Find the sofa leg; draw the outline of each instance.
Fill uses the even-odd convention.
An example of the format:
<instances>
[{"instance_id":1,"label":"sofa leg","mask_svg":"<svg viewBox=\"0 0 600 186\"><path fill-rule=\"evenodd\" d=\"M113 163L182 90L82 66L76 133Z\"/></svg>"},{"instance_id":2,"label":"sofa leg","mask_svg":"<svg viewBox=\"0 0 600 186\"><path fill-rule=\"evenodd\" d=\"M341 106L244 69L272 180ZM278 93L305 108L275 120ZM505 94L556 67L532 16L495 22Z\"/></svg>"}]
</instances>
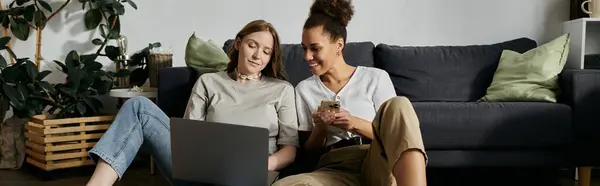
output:
<instances>
[{"instance_id":1,"label":"sofa leg","mask_svg":"<svg viewBox=\"0 0 600 186\"><path fill-rule=\"evenodd\" d=\"M578 186L590 186L591 179L591 175L592 167L590 166L588 167L579 167L577 168Z\"/></svg>"}]
</instances>

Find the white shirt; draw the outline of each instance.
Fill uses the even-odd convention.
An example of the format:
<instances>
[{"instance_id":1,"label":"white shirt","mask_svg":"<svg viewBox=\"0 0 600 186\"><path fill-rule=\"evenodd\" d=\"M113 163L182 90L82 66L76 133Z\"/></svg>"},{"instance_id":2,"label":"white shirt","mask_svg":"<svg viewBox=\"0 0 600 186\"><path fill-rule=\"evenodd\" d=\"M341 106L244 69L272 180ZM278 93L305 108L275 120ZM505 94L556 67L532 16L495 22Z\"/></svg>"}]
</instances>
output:
<instances>
[{"instance_id":1,"label":"white shirt","mask_svg":"<svg viewBox=\"0 0 600 186\"><path fill-rule=\"evenodd\" d=\"M296 103L299 126L298 130L305 131L311 131L314 125L312 118L312 113L316 112L322 100L336 100L340 101L341 107L349 112L350 115L356 117L369 121L373 121L377 111L382 104L389 99L395 97L396 93L393 85L388 73L385 71L377 68L358 66L346 85L336 94L324 85L318 76L312 76L298 83L295 89L296 93ZM347 139L357 135L332 126L326 130L328 130L326 145L328 146L344 139Z\"/></svg>"}]
</instances>

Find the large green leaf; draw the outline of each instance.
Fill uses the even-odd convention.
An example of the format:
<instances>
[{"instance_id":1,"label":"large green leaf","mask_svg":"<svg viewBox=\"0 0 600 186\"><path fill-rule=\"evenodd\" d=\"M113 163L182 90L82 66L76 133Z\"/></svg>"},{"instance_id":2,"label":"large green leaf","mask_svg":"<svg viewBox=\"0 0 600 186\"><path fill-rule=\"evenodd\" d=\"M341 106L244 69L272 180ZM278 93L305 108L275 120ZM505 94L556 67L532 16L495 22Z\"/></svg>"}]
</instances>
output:
<instances>
[{"instance_id":1,"label":"large green leaf","mask_svg":"<svg viewBox=\"0 0 600 186\"><path fill-rule=\"evenodd\" d=\"M122 4L118 3L113 3L112 6L113 11L113 15L124 15L125 11L125 7Z\"/></svg>"},{"instance_id":2,"label":"large green leaf","mask_svg":"<svg viewBox=\"0 0 600 186\"><path fill-rule=\"evenodd\" d=\"M85 116L86 110L86 104L83 102L78 102L77 105L77 110L80 115L81 116Z\"/></svg>"},{"instance_id":3,"label":"large green leaf","mask_svg":"<svg viewBox=\"0 0 600 186\"><path fill-rule=\"evenodd\" d=\"M113 61L115 61L116 60L118 55L119 55L119 49L117 47L113 46L106 46L104 50L105 50L105 53L107 57Z\"/></svg>"},{"instance_id":4,"label":"large green leaf","mask_svg":"<svg viewBox=\"0 0 600 186\"><path fill-rule=\"evenodd\" d=\"M76 93L75 90L72 89L68 87L61 87L57 90L62 93L63 93L67 96L68 96L73 99L77 98L76 97Z\"/></svg>"},{"instance_id":5,"label":"large green leaf","mask_svg":"<svg viewBox=\"0 0 600 186\"><path fill-rule=\"evenodd\" d=\"M86 76L82 78L79 85L78 90L81 91L85 91L89 89L90 87L91 89L91 87L94 82L94 77L90 76Z\"/></svg>"},{"instance_id":6,"label":"large green leaf","mask_svg":"<svg viewBox=\"0 0 600 186\"><path fill-rule=\"evenodd\" d=\"M24 99L25 99L24 95L20 92L14 87L6 84L2 84L3 92L4 90L5 95L9 98L11 105L17 109L22 109L25 107L24 103Z\"/></svg>"},{"instance_id":7,"label":"large green leaf","mask_svg":"<svg viewBox=\"0 0 600 186\"><path fill-rule=\"evenodd\" d=\"M27 3L28 2L32 0L15 0L18 6L20 6Z\"/></svg>"},{"instance_id":8,"label":"large green leaf","mask_svg":"<svg viewBox=\"0 0 600 186\"><path fill-rule=\"evenodd\" d=\"M33 21L34 15L36 11L35 7L36 6L32 4L32 5L27 6L25 9L24 18L29 22Z\"/></svg>"},{"instance_id":9,"label":"large green leaf","mask_svg":"<svg viewBox=\"0 0 600 186\"><path fill-rule=\"evenodd\" d=\"M68 67L63 63L59 61L55 60L54 61L55 63L61 67L61 68L60 70L64 73L68 73Z\"/></svg>"},{"instance_id":10,"label":"large green leaf","mask_svg":"<svg viewBox=\"0 0 600 186\"><path fill-rule=\"evenodd\" d=\"M28 97L28 96L30 93L29 88L28 90L27 85L23 84L17 84L17 89L19 93L17 97L16 98L21 101L26 101Z\"/></svg>"},{"instance_id":11,"label":"large green leaf","mask_svg":"<svg viewBox=\"0 0 600 186\"><path fill-rule=\"evenodd\" d=\"M80 57L81 61L84 65L88 63L89 62L95 61L97 59L98 55L94 54L89 54L87 55L81 55Z\"/></svg>"},{"instance_id":12,"label":"large green leaf","mask_svg":"<svg viewBox=\"0 0 600 186\"><path fill-rule=\"evenodd\" d=\"M106 29L107 29L105 24L100 24L99 27L100 31L100 35L104 38L107 38L107 33Z\"/></svg>"},{"instance_id":13,"label":"large green leaf","mask_svg":"<svg viewBox=\"0 0 600 186\"><path fill-rule=\"evenodd\" d=\"M11 18L10 21L10 29L13 34L17 39L22 40L24 41L28 39L30 32L30 28L28 23L25 19L17 17L18 18Z\"/></svg>"},{"instance_id":14,"label":"large green leaf","mask_svg":"<svg viewBox=\"0 0 600 186\"><path fill-rule=\"evenodd\" d=\"M36 78L38 74L38 70L36 66L30 61L27 61L24 65L25 70L27 73L28 77L32 80L36 79Z\"/></svg>"},{"instance_id":15,"label":"large green leaf","mask_svg":"<svg viewBox=\"0 0 600 186\"><path fill-rule=\"evenodd\" d=\"M103 44L103 40L98 38L96 38L92 40L92 44L97 45L102 45Z\"/></svg>"},{"instance_id":16,"label":"large green leaf","mask_svg":"<svg viewBox=\"0 0 600 186\"><path fill-rule=\"evenodd\" d=\"M54 87L49 83L45 81L39 81L38 84L42 90L51 94L54 94L56 91Z\"/></svg>"},{"instance_id":17,"label":"large green leaf","mask_svg":"<svg viewBox=\"0 0 600 186\"><path fill-rule=\"evenodd\" d=\"M67 54L67 58L65 59L65 63L67 67L78 67L80 64L80 58L78 54L74 49Z\"/></svg>"},{"instance_id":18,"label":"large green leaf","mask_svg":"<svg viewBox=\"0 0 600 186\"><path fill-rule=\"evenodd\" d=\"M46 76L52 73L53 72L49 70L45 70L43 71L38 74L37 75L35 79L38 81L42 81Z\"/></svg>"},{"instance_id":19,"label":"large green leaf","mask_svg":"<svg viewBox=\"0 0 600 186\"><path fill-rule=\"evenodd\" d=\"M2 71L1 75L6 83L10 83L15 84L18 82L19 78L19 70L18 68L14 66L10 66L3 70Z\"/></svg>"},{"instance_id":20,"label":"large green leaf","mask_svg":"<svg viewBox=\"0 0 600 186\"><path fill-rule=\"evenodd\" d=\"M8 46L6 45L10 42L11 38L10 36L7 36L0 38L0 46Z\"/></svg>"},{"instance_id":21,"label":"large green leaf","mask_svg":"<svg viewBox=\"0 0 600 186\"><path fill-rule=\"evenodd\" d=\"M67 74L67 85L68 87L73 89L76 90L78 89L82 79L86 76L85 71L84 71L81 69L70 67L69 66L69 71Z\"/></svg>"},{"instance_id":22,"label":"large green leaf","mask_svg":"<svg viewBox=\"0 0 600 186\"><path fill-rule=\"evenodd\" d=\"M130 6L137 10L137 5L131 0L126 0L129 4Z\"/></svg>"},{"instance_id":23,"label":"large green leaf","mask_svg":"<svg viewBox=\"0 0 600 186\"><path fill-rule=\"evenodd\" d=\"M84 67L88 72L96 71L101 70L101 68L104 66L100 63L95 61L90 61L86 63Z\"/></svg>"},{"instance_id":24,"label":"large green leaf","mask_svg":"<svg viewBox=\"0 0 600 186\"><path fill-rule=\"evenodd\" d=\"M43 0L38 0L37 2L45 9L49 12L52 12L52 8L50 4L49 4Z\"/></svg>"},{"instance_id":25,"label":"large green leaf","mask_svg":"<svg viewBox=\"0 0 600 186\"><path fill-rule=\"evenodd\" d=\"M40 28L45 28L47 22L47 18L45 14L41 10L37 10L39 11L36 11L34 18L35 25Z\"/></svg>"},{"instance_id":26,"label":"large green leaf","mask_svg":"<svg viewBox=\"0 0 600 186\"><path fill-rule=\"evenodd\" d=\"M7 15L6 15L2 17L2 26L5 28L9 28L10 21L10 17Z\"/></svg>"},{"instance_id":27,"label":"large green leaf","mask_svg":"<svg viewBox=\"0 0 600 186\"><path fill-rule=\"evenodd\" d=\"M84 16L84 20L85 24L87 30L90 30L95 29L99 25L102 20L102 14L100 9L96 8L88 10L85 14Z\"/></svg>"}]
</instances>

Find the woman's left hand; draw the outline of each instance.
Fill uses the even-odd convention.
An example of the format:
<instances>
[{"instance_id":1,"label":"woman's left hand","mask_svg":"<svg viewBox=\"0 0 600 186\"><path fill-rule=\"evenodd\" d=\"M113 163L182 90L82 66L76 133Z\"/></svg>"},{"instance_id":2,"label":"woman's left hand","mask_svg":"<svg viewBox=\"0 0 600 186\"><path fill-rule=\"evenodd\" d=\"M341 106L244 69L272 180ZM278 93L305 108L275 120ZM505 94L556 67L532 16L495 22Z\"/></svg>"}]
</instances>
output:
<instances>
[{"instance_id":1,"label":"woman's left hand","mask_svg":"<svg viewBox=\"0 0 600 186\"><path fill-rule=\"evenodd\" d=\"M341 109L340 112L335 114L335 118L331 124L333 126L343 129L347 131L352 131L355 129L357 122L357 118L354 117L349 114L349 112L343 109Z\"/></svg>"}]
</instances>

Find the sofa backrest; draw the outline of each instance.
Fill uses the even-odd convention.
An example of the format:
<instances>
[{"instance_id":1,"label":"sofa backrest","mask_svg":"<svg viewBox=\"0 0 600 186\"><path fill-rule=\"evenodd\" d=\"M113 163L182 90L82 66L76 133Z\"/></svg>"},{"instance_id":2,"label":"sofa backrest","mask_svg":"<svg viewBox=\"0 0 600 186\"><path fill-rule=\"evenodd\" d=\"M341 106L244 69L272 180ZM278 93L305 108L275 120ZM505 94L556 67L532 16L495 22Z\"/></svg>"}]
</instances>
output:
<instances>
[{"instance_id":1,"label":"sofa backrest","mask_svg":"<svg viewBox=\"0 0 600 186\"><path fill-rule=\"evenodd\" d=\"M491 83L495 72L498 65L502 50L512 50L521 53L525 52L536 47L537 43L533 40L526 38L520 38L504 42L487 45L449 46L425 46L417 47L380 44L374 49L374 54L375 67L382 69L388 72L394 84L397 95L407 96L411 101L475 101L484 96L487 88Z\"/></svg>"},{"instance_id":2,"label":"sofa backrest","mask_svg":"<svg viewBox=\"0 0 600 186\"><path fill-rule=\"evenodd\" d=\"M307 63L304 59L303 54L302 48L301 44L281 44L283 52L283 56L285 68L286 72L288 76L288 80L291 84L295 86L301 81L311 76L312 76ZM374 67L373 50L376 46L371 42L351 42L347 43L343 52L344 57L347 63L354 66L363 66ZM224 43L223 50L227 52L231 46L233 40L229 39Z\"/></svg>"}]
</instances>

